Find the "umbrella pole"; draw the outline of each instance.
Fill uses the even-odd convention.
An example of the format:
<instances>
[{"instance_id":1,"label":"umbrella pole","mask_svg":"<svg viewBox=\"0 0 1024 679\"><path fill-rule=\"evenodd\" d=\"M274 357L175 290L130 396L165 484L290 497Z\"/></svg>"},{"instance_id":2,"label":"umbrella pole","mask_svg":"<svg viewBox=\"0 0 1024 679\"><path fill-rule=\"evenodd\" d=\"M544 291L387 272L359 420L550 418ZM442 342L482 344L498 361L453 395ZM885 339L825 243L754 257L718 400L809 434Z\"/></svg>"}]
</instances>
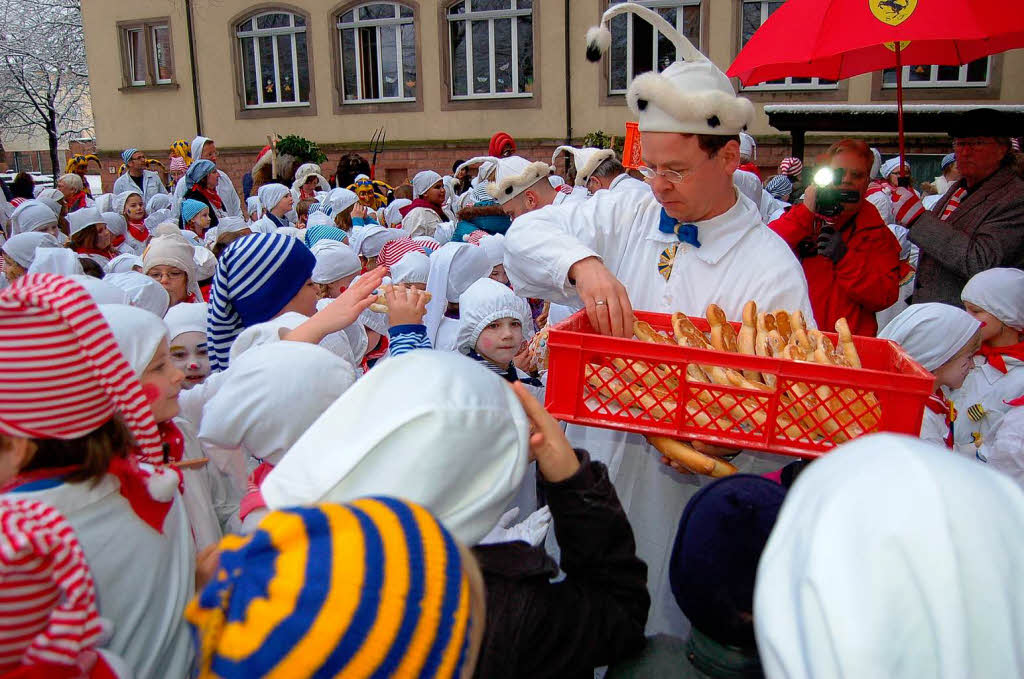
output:
<instances>
[{"instance_id":1,"label":"umbrella pole","mask_svg":"<svg viewBox=\"0 0 1024 679\"><path fill-rule=\"evenodd\" d=\"M901 45L899 40L895 40L895 46L897 85L897 103L898 125L899 156L900 160L899 176L901 180L906 177L904 131L903 104L902 68L901 49ZM902 180L899 184L903 185Z\"/></svg>"}]
</instances>

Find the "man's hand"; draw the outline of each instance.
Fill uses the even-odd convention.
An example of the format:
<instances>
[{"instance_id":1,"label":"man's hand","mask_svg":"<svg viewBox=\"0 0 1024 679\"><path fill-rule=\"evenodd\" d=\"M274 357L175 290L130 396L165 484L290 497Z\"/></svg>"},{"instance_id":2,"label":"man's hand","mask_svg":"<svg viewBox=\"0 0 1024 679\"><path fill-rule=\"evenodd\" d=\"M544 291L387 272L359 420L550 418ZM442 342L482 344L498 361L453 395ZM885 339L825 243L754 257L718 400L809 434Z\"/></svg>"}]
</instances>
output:
<instances>
[{"instance_id":1,"label":"man's hand","mask_svg":"<svg viewBox=\"0 0 1024 679\"><path fill-rule=\"evenodd\" d=\"M531 347L530 343L524 342L520 351L513 357L513 362L516 367L525 372L531 374L536 370L537 358Z\"/></svg>"},{"instance_id":2,"label":"man's hand","mask_svg":"<svg viewBox=\"0 0 1024 679\"><path fill-rule=\"evenodd\" d=\"M894 216L898 223L907 228L909 228L918 217L925 212L925 207L914 191L906 187L894 187L891 194Z\"/></svg>"},{"instance_id":3,"label":"man's hand","mask_svg":"<svg viewBox=\"0 0 1024 679\"><path fill-rule=\"evenodd\" d=\"M531 423L530 444L532 458L537 461L538 470L546 481L554 483L566 480L575 474L580 466L579 460L558 423L520 381L511 385Z\"/></svg>"},{"instance_id":4,"label":"man's hand","mask_svg":"<svg viewBox=\"0 0 1024 679\"><path fill-rule=\"evenodd\" d=\"M817 251L819 255L829 258L836 264L844 257L847 251L847 247L840 233L832 225L826 225L821 231L818 237L817 244Z\"/></svg>"},{"instance_id":5,"label":"man's hand","mask_svg":"<svg viewBox=\"0 0 1024 679\"><path fill-rule=\"evenodd\" d=\"M816 207L816 186L812 181L806 189L804 194L803 201L804 206L812 213L815 213Z\"/></svg>"},{"instance_id":6,"label":"man's hand","mask_svg":"<svg viewBox=\"0 0 1024 679\"><path fill-rule=\"evenodd\" d=\"M621 337L632 337L634 315L626 289L597 257L590 257L574 263L569 271L569 277L573 280L581 300L584 304L591 324L600 334Z\"/></svg>"},{"instance_id":7,"label":"man's hand","mask_svg":"<svg viewBox=\"0 0 1024 679\"><path fill-rule=\"evenodd\" d=\"M401 325L419 325L423 323L423 319L426 313L427 295L424 291L404 285L392 286L388 285L383 288L388 309L390 327Z\"/></svg>"}]
</instances>

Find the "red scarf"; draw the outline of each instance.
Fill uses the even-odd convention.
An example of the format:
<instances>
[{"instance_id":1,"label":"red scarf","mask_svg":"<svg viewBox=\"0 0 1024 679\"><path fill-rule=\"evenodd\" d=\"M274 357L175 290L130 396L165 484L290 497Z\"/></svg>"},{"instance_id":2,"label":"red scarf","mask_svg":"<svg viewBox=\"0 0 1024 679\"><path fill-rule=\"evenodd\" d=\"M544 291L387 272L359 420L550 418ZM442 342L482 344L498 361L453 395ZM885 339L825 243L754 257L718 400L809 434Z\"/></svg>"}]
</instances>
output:
<instances>
[{"instance_id":1,"label":"red scarf","mask_svg":"<svg viewBox=\"0 0 1024 679\"><path fill-rule=\"evenodd\" d=\"M412 201L409 205L399 209L399 212L404 219L411 211L417 208L426 208L435 212L443 222L447 222L449 219L438 206L420 197L418 197Z\"/></svg>"},{"instance_id":2,"label":"red scarf","mask_svg":"<svg viewBox=\"0 0 1024 679\"><path fill-rule=\"evenodd\" d=\"M953 450L953 427L956 417L956 411L951 404L944 396L940 390L936 390L926 401L926 407L932 412L944 416L947 429L947 435L944 440L947 448Z\"/></svg>"},{"instance_id":3,"label":"red scarf","mask_svg":"<svg viewBox=\"0 0 1024 679\"><path fill-rule=\"evenodd\" d=\"M197 183L191 188L205 197L211 206L222 211L225 209L222 200L216 191L211 191L201 184Z\"/></svg>"},{"instance_id":4,"label":"red scarf","mask_svg":"<svg viewBox=\"0 0 1024 679\"><path fill-rule=\"evenodd\" d=\"M1024 341L1013 345L1001 347L991 347L983 343L978 353L985 357L990 365L1000 371L1001 373L1006 374L1007 370L1003 356L1009 356L1024 361Z\"/></svg>"},{"instance_id":5,"label":"red scarf","mask_svg":"<svg viewBox=\"0 0 1024 679\"><path fill-rule=\"evenodd\" d=\"M75 210L87 207L87 195L85 191L79 191L66 201L69 213Z\"/></svg>"},{"instance_id":6,"label":"red scarf","mask_svg":"<svg viewBox=\"0 0 1024 679\"><path fill-rule=\"evenodd\" d=\"M126 221L128 226L128 233L137 241L141 243L145 242L149 236L149 232L143 221L137 222Z\"/></svg>"},{"instance_id":7,"label":"red scarf","mask_svg":"<svg viewBox=\"0 0 1024 679\"><path fill-rule=\"evenodd\" d=\"M112 259L113 255L107 250L103 250L87 247L82 247L75 250L76 254L83 255L88 255L92 254L101 256L107 259Z\"/></svg>"},{"instance_id":8,"label":"red scarf","mask_svg":"<svg viewBox=\"0 0 1024 679\"><path fill-rule=\"evenodd\" d=\"M124 235L116 235L111 242L111 247L112 249L120 247L124 243L126 239Z\"/></svg>"},{"instance_id":9,"label":"red scarf","mask_svg":"<svg viewBox=\"0 0 1024 679\"><path fill-rule=\"evenodd\" d=\"M273 470L274 466L264 461L263 460L254 470L250 475L247 482L247 492L240 502L239 513L240 520L244 520L252 511L267 507L260 490L262 483L268 474Z\"/></svg>"},{"instance_id":10,"label":"red scarf","mask_svg":"<svg viewBox=\"0 0 1024 679\"><path fill-rule=\"evenodd\" d=\"M158 532L163 533L163 526L174 500L162 502L153 498L148 489L146 480L151 474L139 467L136 454L130 453L126 457L113 457L107 472L117 478L120 486L119 491L129 504L136 516ZM33 470L19 475L0 488L0 493L9 492L19 487L39 480L63 477L81 468L79 464L65 467ZM163 468L178 474L180 487L180 471Z\"/></svg>"},{"instance_id":11,"label":"red scarf","mask_svg":"<svg viewBox=\"0 0 1024 679\"><path fill-rule=\"evenodd\" d=\"M955 190L947 202L940 217L940 220L944 221L958 208L961 201L967 193L967 189L960 187Z\"/></svg>"},{"instance_id":12,"label":"red scarf","mask_svg":"<svg viewBox=\"0 0 1024 679\"><path fill-rule=\"evenodd\" d=\"M369 361L376 361L382 357L388 352L389 346L389 339L388 335L380 335L380 341L376 348L366 354L363 359L362 366L364 373L370 369Z\"/></svg>"}]
</instances>

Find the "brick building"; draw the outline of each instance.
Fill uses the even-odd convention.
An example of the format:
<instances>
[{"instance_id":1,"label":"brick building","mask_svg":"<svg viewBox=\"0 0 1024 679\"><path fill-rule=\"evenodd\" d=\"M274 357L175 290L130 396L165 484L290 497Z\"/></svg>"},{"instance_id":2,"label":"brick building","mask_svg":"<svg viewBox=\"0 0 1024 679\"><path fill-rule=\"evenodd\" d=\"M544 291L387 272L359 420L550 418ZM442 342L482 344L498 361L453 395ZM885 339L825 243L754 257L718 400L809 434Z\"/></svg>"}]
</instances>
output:
<instances>
[{"instance_id":1,"label":"brick building","mask_svg":"<svg viewBox=\"0 0 1024 679\"><path fill-rule=\"evenodd\" d=\"M318 143L330 157L323 167L330 175L340 155L350 150L364 153L376 128L387 128L387 149L378 164L382 178L394 184L424 168L447 169L454 160L482 153L491 134L501 129L517 139L522 154L533 159L548 158L554 145L598 130L620 136L629 117L624 95L633 75L669 64L675 49L640 18L625 15L612 22L613 47L598 66L585 61L583 35L609 5L609 0L351 0L330 4L314 0L246 1L91 0L82 6L98 152L103 159L103 185L108 188L117 177L121 148L136 147L165 162L171 141L202 134L217 141L222 167L239 183L270 134L299 134ZM861 75L838 83L812 78L791 78L742 89L759 111L751 130L759 142L758 162L768 175L790 150L789 137L770 127L763 109L766 104L807 103L875 104L894 101L896 72ZM1017 50L956 67L910 66L902 72L908 102L998 104L1024 101L1024 81L1008 75L1024 70L1024 54ZM675 25L723 70L747 39L781 3L767 0L642 0ZM948 141L939 135L909 138L912 150L937 156L949 151ZM805 157L810 158L839 135L809 134ZM895 134L863 137L889 154L896 153Z\"/></svg>"}]
</instances>

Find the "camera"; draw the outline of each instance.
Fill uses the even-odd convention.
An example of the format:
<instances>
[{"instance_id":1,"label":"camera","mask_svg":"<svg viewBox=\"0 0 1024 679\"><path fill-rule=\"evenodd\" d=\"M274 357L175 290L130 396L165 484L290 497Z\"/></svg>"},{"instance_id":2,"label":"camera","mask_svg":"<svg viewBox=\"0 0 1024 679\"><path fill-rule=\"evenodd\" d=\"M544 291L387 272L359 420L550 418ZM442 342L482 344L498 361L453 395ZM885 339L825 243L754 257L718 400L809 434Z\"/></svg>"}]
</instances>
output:
<instances>
[{"instance_id":1,"label":"camera","mask_svg":"<svg viewBox=\"0 0 1024 679\"><path fill-rule=\"evenodd\" d=\"M824 167L816 171L813 178L816 188L815 212L823 217L830 218L838 215L844 210L844 204L857 203L860 199L860 192L850 189L839 189L838 186L842 183L844 170Z\"/></svg>"}]
</instances>

